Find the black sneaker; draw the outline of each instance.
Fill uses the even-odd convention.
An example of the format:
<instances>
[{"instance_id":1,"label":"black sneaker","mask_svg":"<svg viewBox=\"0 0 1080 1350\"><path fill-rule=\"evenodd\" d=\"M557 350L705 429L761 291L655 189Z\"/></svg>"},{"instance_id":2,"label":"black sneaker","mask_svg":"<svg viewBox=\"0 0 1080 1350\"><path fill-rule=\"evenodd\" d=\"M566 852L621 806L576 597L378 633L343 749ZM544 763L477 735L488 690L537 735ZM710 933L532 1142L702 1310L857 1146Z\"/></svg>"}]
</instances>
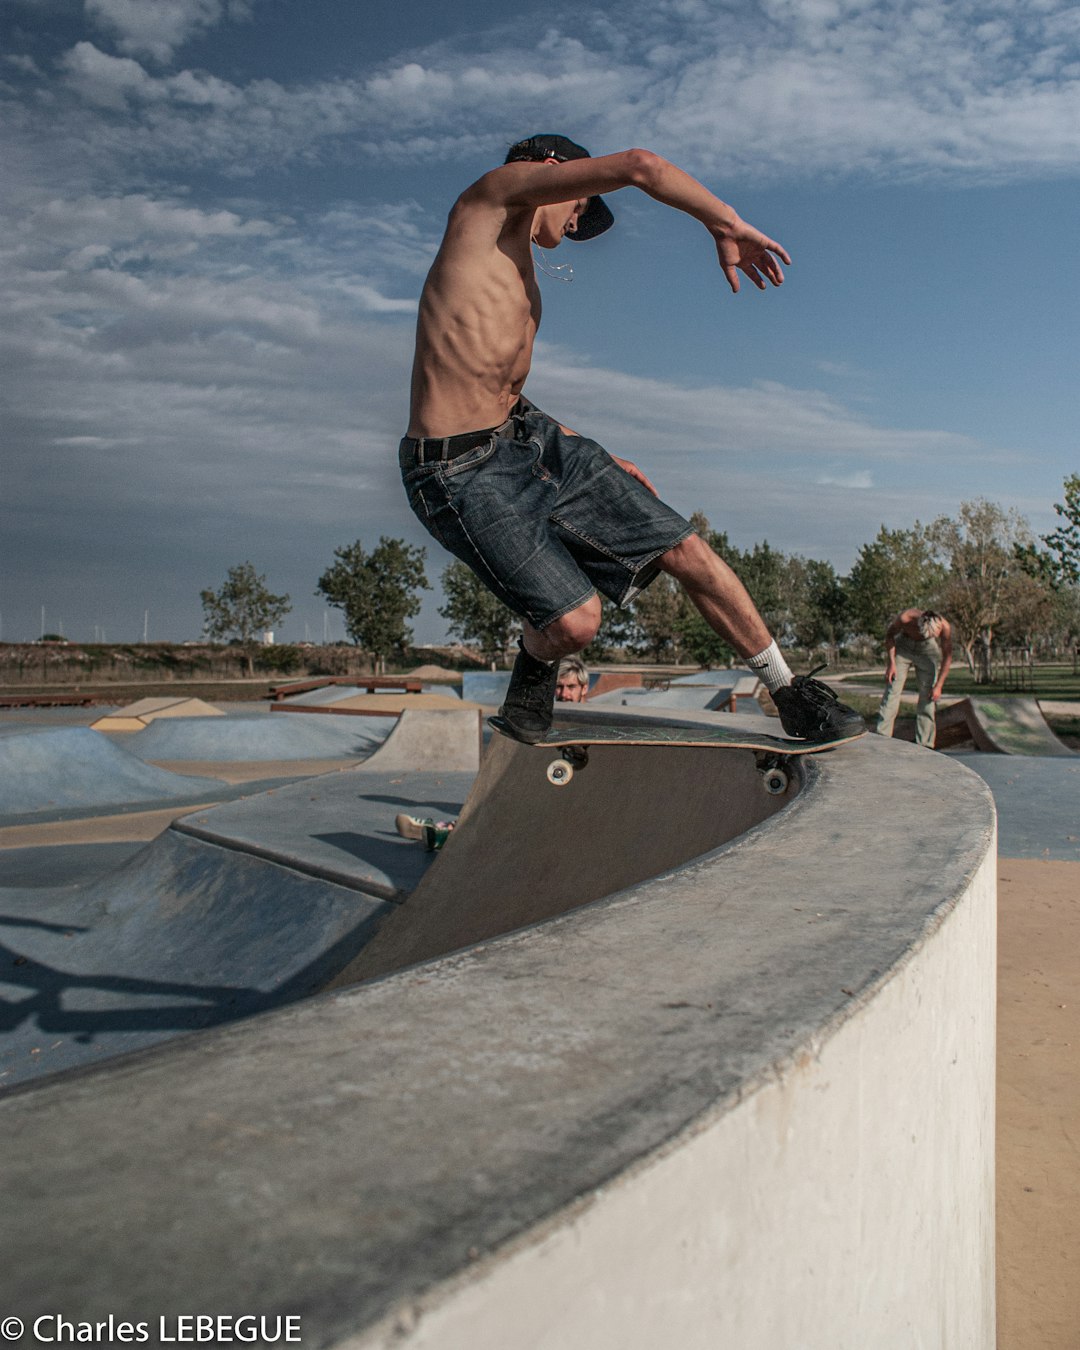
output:
<instances>
[{"instance_id":1,"label":"black sneaker","mask_svg":"<svg viewBox=\"0 0 1080 1350\"><path fill-rule=\"evenodd\" d=\"M497 716L501 728L517 740L530 744L537 744L551 728L559 667L559 661L548 663L532 657L519 640L519 650L504 701Z\"/></svg>"},{"instance_id":2,"label":"black sneaker","mask_svg":"<svg viewBox=\"0 0 1080 1350\"><path fill-rule=\"evenodd\" d=\"M850 738L866 731L865 721L859 713L840 702L836 693L825 684L813 678L825 666L819 666L808 675L795 676L790 685L773 691L771 696L779 714L784 731L790 736L811 741L821 741Z\"/></svg>"}]
</instances>

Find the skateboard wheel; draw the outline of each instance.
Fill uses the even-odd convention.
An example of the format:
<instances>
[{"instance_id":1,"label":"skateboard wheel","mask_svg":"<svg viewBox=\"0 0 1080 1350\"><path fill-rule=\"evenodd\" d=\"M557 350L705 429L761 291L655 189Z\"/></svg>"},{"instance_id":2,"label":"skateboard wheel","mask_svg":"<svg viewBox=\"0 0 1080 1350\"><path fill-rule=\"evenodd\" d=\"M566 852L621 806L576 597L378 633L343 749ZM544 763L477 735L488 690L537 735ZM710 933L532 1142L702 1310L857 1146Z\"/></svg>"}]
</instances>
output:
<instances>
[{"instance_id":1,"label":"skateboard wheel","mask_svg":"<svg viewBox=\"0 0 1080 1350\"><path fill-rule=\"evenodd\" d=\"M784 768L776 767L763 772L763 780L766 791L771 795L779 795L785 792L790 782L789 774Z\"/></svg>"},{"instance_id":2,"label":"skateboard wheel","mask_svg":"<svg viewBox=\"0 0 1080 1350\"><path fill-rule=\"evenodd\" d=\"M552 761L547 767L546 774L548 781L556 786L565 786L572 780L574 772L574 767L567 759L559 758Z\"/></svg>"}]
</instances>

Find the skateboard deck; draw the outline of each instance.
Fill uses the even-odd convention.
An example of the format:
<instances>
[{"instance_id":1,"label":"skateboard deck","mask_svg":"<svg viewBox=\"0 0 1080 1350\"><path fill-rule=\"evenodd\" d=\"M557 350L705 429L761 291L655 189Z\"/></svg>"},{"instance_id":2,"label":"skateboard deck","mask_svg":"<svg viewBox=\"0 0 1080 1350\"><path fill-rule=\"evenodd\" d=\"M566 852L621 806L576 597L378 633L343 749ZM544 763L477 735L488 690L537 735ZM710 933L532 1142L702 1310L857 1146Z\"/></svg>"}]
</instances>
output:
<instances>
[{"instance_id":1,"label":"skateboard deck","mask_svg":"<svg viewBox=\"0 0 1080 1350\"><path fill-rule=\"evenodd\" d=\"M572 779L575 770L586 767L591 746L624 745L636 746L659 745L749 750L756 752L767 790L778 793L785 790L790 777L783 765L786 759L826 752L861 738L866 732L861 730L853 735L821 741L806 741L720 726L715 726L630 723L624 725L581 722L553 726L535 748L559 750L559 756L548 764L547 777L555 786L563 786ZM500 717L488 718L489 725L497 732L512 739Z\"/></svg>"}]
</instances>

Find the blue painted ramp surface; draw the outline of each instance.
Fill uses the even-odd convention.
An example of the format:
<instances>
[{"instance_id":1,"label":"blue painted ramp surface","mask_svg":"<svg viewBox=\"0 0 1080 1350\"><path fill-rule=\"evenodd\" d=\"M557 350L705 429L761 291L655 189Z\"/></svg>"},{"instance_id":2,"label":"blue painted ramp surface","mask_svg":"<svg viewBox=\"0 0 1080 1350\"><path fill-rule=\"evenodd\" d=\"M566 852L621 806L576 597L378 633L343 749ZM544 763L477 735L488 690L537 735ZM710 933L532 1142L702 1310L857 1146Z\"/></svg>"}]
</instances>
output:
<instances>
[{"instance_id":1,"label":"blue painted ramp surface","mask_svg":"<svg viewBox=\"0 0 1080 1350\"><path fill-rule=\"evenodd\" d=\"M0 1086L5 1087L57 1070L95 1062L187 1032L231 1021L311 994L360 948L386 903L243 853L201 842L170 828L111 876L82 886L51 891L0 890L0 997L5 1029L0 1041Z\"/></svg>"},{"instance_id":2,"label":"blue painted ramp surface","mask_svg":"<svg viewBox=\"0 0 1080 1350\"><path fill-rule=\"evenodd\" d=\"M647 696L650 691L643 686L627 686L629 687L612 689L590 698L588 702L591 707L626 707L637 708L641 699Z\"/></svg>"},{"instance_id":3,"label":"blue painted ramp surface","mask_svg":"<svg viewBox=\"0 0 1080 1350\"><path fill-rule=\"evenodd\" d=\"M463 700L477 703L487 706L498 706L503 702L510 679L510 671L503 672L464 672L462 678L461 696Z\"/></svg>"},{"instance_id":4,"label":"blue painted ramp surface","mask_svg":"<svg viewBox=\"0 0 1080 1350\"><path fill-rule=\"evenodd\" d=\"M716 687L733 688L741 682L749 681L756 685L759 677L750 668L717 668L701 670L691 674L673 677L668 681L672 685L710 685Z\"/></svg>"},{"instance_id":5,"label":"blue painted ramp surface","mask_svg":"<svg viewBox=\"0 0 1080 1350\"><path fill-rule=\"evenodd\" d=\"M438 856L397 835L393 818L400 811L442 819L457 815L473 780L473 773L380 772L362 767L296 783L183 818L112 872L77 885L0 888L0 1089L51 1072L149 1046L181 1033L212 1027L311 995L347 965L369 940L379 920L415 887ZM34 876L35 859L25 858L23 875Z\"/></svg>"},{"instance_id":6,"label":"blue painted ramp surface","mask_svg":"<svg viewBox=\"0 0 1080 1350\"><path fill-rule=\"evenodd\" d=\"M684 686L665 690L648 691L636 698L630 706L635 709L658 708L677 709L691 711L711 711L725 707L730 699L731 687Z\"/></svg>"},{"instance_id":7,"label":"blue painted ramp surface","mask_svg":"<svg viewBox=\"0 0 1080 1350\"><path fill-rule=\"evenodd\" d=\"M948 757L959 760L983 778L993 793L998 815L998 850L1001 857L1080 861L1080 757L1062 758L1054 757L950 752Z\"/></svg>"},{"instance_id":8,"label":"blue painted ramp surface","mask_svg":"<svg viewBox=\"0 0 1080 1350\"><path fill-rule=\"evenodd\" d=\"M685 684L664 690L650 690L633 688L613 690L589 700L589 706L623 707L642 712L647 710L710 711L727 712L732 694L739 692L735 686L694 686ZM754 716L764 716L755 699L748 696L739 698L738 713Z\"/></svg>"},{"instance_id":9,"label":"blue painted ramp surface","mask_svg":"<svg viewBox=\"0 0 1080 1350\"><path fill-rule=\"evenodd\" d=\"M332 881L345 883L381 899L402 900L423 877L432 858L417 842L403 839L396 831L394 819L398 812L441 820L458 816L475 775L464 772L438 774L420 771L385 774L360 769L326 775L184 817L173 828L208 842L237 848Z\"/></svg>"},{"instance_id":10,"label":"blue painted ramp surface","mask_svg":"<svg viewBox=\"0 0 1080 1350\"><path fill-rule=\"evenodd\" d=\"M221 762L366 757L380 746L396 725L393 717L271 714L267 712L260 715L173 719L158 719L142 731L131 734L122 743L133 754L146 761L196 761Z\"/></svg>"},{"instance_id":11,"label":"blue painted ramp surface","mask_svg":"<svg viewBox=\"0 0 1080 1350\"><path fill-rule=\"evenodd\" d=\"M53 729L27 730L0 736L0 816L21 816L50 811L75 810L153 802L205 800L207 793L220 796L223 784L216 780L179 775L148 764L87 726Z\"/></svg>"},{"instance_id":12,"label":"blue painted ramp surface","mask_svg":"<svg viewBox=\"0 0 1080 1350\"><path fill-rule=\"evenodd\" d=\"M329 684L297 694L288 695L281 701L288 706L326 706L344 699L355 697L368 691L355 685L341 685Z\"/></svg>"}]
</instances>

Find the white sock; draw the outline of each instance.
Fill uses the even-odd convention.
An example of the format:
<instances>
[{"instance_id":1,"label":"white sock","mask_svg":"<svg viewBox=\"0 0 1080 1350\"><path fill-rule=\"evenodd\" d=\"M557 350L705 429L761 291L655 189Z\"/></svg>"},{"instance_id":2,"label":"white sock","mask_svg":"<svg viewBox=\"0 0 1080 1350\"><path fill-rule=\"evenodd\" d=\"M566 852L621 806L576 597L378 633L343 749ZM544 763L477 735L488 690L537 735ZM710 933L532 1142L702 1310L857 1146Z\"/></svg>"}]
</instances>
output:
<instances>
[{"instance_id":1,"label":"white sock","mask_svg":"<svg viewBox=\"0 0 1080 1350\"><path fill-rule=\"evenodd\" d=\"M770 693L791 683L794 677L774 639L764 651L747 660L747 665L757 673Z\"/></svg>"}]
</instances>

